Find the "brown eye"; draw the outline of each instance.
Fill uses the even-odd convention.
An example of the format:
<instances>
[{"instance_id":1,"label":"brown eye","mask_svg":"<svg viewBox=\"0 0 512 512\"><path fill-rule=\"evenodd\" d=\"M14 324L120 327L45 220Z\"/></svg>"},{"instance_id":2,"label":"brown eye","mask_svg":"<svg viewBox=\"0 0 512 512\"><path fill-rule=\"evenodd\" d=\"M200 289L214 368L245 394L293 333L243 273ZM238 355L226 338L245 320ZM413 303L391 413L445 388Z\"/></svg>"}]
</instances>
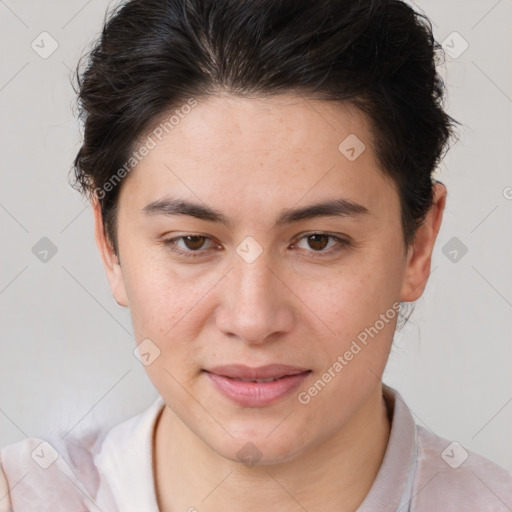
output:
<instances>
[{"instance_id":1,"label":"brown eye","mask_svg":"<svg viewBox=\"0 0 512 512\"><path fill-rule=\"evenodd\" d=\"M194 235L190 236L185 236L181 238L184 242L186 247L191 250L193 251L201 249L204 244L206 237L197 235Z\"/></svg>"},{"instance_id":2,"label":"brown eye","mask_svg":"<svg viewBox=\"0 0 512 512\"><path fill-rule=\"evenodd\" d=\"M324 234L315 234L307 236L309 246L313 249L321 251L322 250L328 245L329 238L332 238L328 235Z\"/></svg>"},{"instance_id":3,"label":"brown eye","mask_svg":"<svg viewBox=\"0 0 512 512\"><path fill-rule=\"evenodd\" d=\"M319 232L317 233L312 233L304 235L294 245L301 249L313 257L319 257L333 255L344 249L349 247L351 244L349 240L327 233Z\"/></svg>"},{"instance_id":4,"label":"brown eye","mask_svg":"<svg viewBox=\"0 0 512 512\"><path fill-rule=\"evenodd\" d=\"M209 249L213 247L208 248L208 242L212 242L209 237L201 235L184 235L175 238L167 239L162 241L163 244L168 247L170 251L184 257L195 258L205 256Z\"/></svg>"}]
</instances>

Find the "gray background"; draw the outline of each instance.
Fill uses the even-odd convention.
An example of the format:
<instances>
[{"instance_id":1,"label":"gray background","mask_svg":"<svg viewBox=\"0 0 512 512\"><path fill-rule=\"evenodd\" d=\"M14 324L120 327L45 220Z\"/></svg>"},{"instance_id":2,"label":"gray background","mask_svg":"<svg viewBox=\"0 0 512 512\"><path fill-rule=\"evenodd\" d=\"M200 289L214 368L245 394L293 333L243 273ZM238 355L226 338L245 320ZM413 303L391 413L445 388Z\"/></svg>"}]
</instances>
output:
<instances>
[{"instance_id":1,"label":"gray background","mask_svg":"<svg viewBox=\"0 0 512 512\"><path fill-rule=\"evenodd\" d=\"M69 79L79 57L99 33L108 3L104 0L72 1L0 0L0 34L3 51L0 69L1 163L0 212L2 255L0 269L1 353L0 366L0 446L62 428L78 433L92 424L109 426L143 410L158 396L132 352L135 346L129 313L113 300L94 241L91 207L68 185L68 172L80 143L79 127L71 108L74 96ZM447 209L433 260L433 273L408 325L396 337L384 381L398 389L410 406L418 423L483 455L512 471L512 346L510 333L512 326L512 262L511 87L511 0L429 0L410 5L425 12L433 21L436 39L460 54L467 40L468 48L459 55L448 57L442 72L449 90L448 112L463 124L459 143L452 148L437 173L449 190ZM58 252L43 262L32 251L43 236L51 240ZM48 32L59 46L51 55L40 56L51 49L52 40L41 32Z\"/></svg>"}]
</instances>

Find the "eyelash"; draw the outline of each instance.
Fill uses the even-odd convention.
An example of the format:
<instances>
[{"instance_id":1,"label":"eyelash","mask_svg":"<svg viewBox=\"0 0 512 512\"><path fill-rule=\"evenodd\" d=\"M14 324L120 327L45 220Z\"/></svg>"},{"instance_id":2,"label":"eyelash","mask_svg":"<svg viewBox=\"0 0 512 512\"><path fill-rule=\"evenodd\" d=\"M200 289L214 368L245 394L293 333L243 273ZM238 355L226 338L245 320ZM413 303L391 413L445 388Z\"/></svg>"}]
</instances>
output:
<instances>
[{"instance_id":1,"label":"eyelash","mask_svg":"<svg viewBox=\"0 0 512 512\"><path fill-rule=\"evenodd\" d=\"M323 232L313 232L304 235L298 239L298 241L293 243L295 244L306 238L316 235L327 236L327 237L336 241L338 245L337 247L332 247L328 250L314 251L307 251L311 252L313 257L322 257L336 253L342 249L351 245L351 243L347 240L331 234ZM162 242L170 251L187 258L198 258L205 252L201 250L192 251L190 250L186 251L177 248L176 241L178 241L188 237L198 237L205 238L205 240L211 240L210 238L202 235L189 234L191 235L181 235L183 236L162 240Z\"/></svg>"}]
</instances>

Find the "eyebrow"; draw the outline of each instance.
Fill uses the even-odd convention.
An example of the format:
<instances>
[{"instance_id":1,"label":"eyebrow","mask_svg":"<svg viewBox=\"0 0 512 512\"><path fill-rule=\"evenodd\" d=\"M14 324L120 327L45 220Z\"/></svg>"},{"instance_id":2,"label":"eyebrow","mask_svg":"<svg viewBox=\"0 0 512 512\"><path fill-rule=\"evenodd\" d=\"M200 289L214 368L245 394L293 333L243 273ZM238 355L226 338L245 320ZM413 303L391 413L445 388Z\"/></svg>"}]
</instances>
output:
<instances>
[{"instance_id":1,"label":"eyebrow","mask_svg":"<svg viewBox=\"0 0 512 512\"><path fill-rule=\"evenodd\" d=\"M281 211L276 221L275 226L276 227L319 217L352 217L371 213L368 209L362 205L343 198L335 198L298 208L288 208ZM141 211L145 215L149 216L158 215L172 216L179 215L185 215L211 222L220 223L230 228L232 224L227 217L217 210L211 207L183 199L166 197L155 201L145 206Z\"/></svg>"}]
</instances>

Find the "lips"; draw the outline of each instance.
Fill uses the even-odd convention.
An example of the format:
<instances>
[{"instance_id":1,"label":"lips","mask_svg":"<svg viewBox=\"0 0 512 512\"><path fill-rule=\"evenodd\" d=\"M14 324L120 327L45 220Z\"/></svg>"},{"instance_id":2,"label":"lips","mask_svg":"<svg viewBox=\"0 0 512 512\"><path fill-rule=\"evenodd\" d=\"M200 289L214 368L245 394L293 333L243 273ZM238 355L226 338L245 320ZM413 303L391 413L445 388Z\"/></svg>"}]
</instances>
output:
<instances>
[{"instance_id":1,"label":"lips","mask_svg":"<svg viewBox=\"0 0 512 512\"><path fill-rule=\"evenodd\" d=\"M214 388L233 402L244 407L265 407L271 405L288 396L306 380L311 372L309 369L281 364L274 364L255 368L242 365L231 365L219 366L208 370L204 370L209 382L213 384Z\"/></svg>"},{"instance_id":2,"label":"lips","mask_svg":"<svg viewBox=\"0 0 512 512\"><path fill-rule=\"evenodd\" d=\"M251 367L243 365L232 364L228 365L218 366L206 371L213 374L241 381L252 382L270 382L284 378L284 377L297 375L311 371L305 368L281 364L274 364L258 367Z\"/></svg>"}]
</instances>

